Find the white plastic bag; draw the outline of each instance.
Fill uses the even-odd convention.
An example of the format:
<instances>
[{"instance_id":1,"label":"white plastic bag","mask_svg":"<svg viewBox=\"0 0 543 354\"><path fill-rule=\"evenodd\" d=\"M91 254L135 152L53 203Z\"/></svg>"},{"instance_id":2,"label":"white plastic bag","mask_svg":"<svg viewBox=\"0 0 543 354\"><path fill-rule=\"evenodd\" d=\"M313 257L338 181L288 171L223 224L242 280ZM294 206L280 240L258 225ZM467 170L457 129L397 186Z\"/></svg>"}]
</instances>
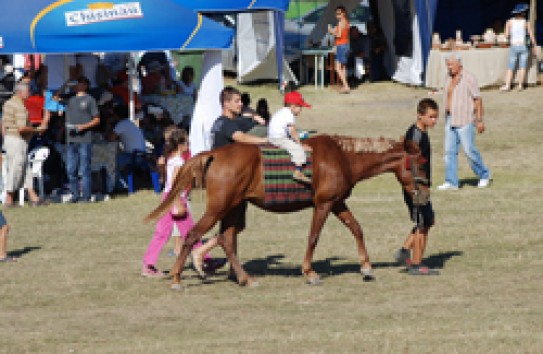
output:
<instances>
[{"instance_id":1,"label":"white plastic bag","mask_svg":"<svg viewBox=\"0 0 543 354\"><path fill-rule=\"evenodd\" d=\"M362 58L356 57L355 60L355 77L360 80L365 74L365 72L363 60Z\"/></svg>"}]
</instances>

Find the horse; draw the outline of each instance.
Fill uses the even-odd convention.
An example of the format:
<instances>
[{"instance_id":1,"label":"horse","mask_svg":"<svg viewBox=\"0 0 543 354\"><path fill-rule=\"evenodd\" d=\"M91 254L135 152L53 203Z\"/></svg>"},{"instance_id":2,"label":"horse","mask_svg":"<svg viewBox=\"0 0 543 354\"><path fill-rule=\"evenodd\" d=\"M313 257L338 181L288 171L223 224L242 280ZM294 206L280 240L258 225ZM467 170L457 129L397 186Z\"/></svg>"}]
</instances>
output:
<instances>
[{"instance_id":1,"label":"horse","mask_svg":"<svg viewBox=\"0 0 543 354\"><path fill-rule=\"evenodd\" d=\"M312 269L312 261L322 228L329 214L333 213L351 232L355 238L364 282L375 280L365 243L362 228L347 206L346 201L357 182L387 172L392 172L407 193L428 200L429 190L423 166L425 162L417 145L401 137L399 141L382 138L357 138L345 136L317 135L304 141L312 150L313 175L312 179L313 201L270 206L264 204L263 162L260 148L255 145L236 143L198 154L188 160L180 170L166 199L146 217L146 222L158 218L170 209L176 197L185 189L202 183L206 190L207 203L205 212L188 234L181 251L171 271L173 289L181 289L181 271L193 245L220 220L219 243L223 248L231 266L229 277L236 275L239 285L257 285L256 281L245 272L237 257L237 234L243 230L246 205L247 201L258 207L271 212L292 212L313 206L313 214L306 252L302 264L302 273L309 284L317 284L321 282L319 275Z\"/></svg>"}]
</instances>

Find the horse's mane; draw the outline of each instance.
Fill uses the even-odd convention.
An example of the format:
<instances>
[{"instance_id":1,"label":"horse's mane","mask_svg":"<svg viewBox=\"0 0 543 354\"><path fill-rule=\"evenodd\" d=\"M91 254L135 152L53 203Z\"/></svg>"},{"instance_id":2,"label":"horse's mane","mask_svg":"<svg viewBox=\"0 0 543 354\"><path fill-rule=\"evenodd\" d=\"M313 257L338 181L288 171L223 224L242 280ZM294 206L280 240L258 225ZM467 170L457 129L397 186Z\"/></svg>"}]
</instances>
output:
<instances>
[{"instance_id":1,"label":"horse's mane","mask_svg":"<svg viewBox=\"0 0 543 354\"><path fill-rule=\"evenodd\" d=\"M381 153L396 149L403 145L403 141L398 141L382 137L378 138L359 138L346 136L336 135L330 136L343 150L347 152L362 153Z\"/></svg>"}]
</instances>

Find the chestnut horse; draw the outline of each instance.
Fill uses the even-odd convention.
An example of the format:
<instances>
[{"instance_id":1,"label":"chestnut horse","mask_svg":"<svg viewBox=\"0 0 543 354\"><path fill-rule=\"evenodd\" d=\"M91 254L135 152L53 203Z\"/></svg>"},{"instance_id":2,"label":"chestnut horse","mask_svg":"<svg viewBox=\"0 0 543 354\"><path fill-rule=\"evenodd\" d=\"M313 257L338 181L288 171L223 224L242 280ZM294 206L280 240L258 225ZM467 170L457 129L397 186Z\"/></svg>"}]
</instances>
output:
<instances>
[{"instance_id":1,"label":"chestnut horse","mask_svg":"<svg viewBox=\"0 0 543 354\"><path fill-rule=\"evenodd\" d=\"M320 283L319 275L312 269L313 254L322 228L330 212L340 219L345 226L350 229L355 238L361 266L361 272L367 282L374 279L369 258L364 241L362 229L345 202L357 182L386 172L392 172L407 193L429 195L429 188L416 182L425 179L423 166L424 160L417 145L403 140L356 138L341 136L318 135L305 141L312 149L312 159L313 167L312 188L314 193L312 202L299 202L282 205L264 205L263 158L259 146L237 143L199 154L188 160L179 172L168 197L147 217L148 221L157 218L169 210L175 199L184 189L198 182L204 183L207 191L207 205L203 216L188 234L180 254L171 271L173 278L172 288L181 288L181 271L193 245L221 219L221 228L218 240L225 252L240 285L256 285L241 266L236 254L237 242L237 234L244 228L245 200L265 210L276 212L291 212L310 207L314 208L307 248L302 265L302 271L310 285Z\"/></svg>"}]
</instances>

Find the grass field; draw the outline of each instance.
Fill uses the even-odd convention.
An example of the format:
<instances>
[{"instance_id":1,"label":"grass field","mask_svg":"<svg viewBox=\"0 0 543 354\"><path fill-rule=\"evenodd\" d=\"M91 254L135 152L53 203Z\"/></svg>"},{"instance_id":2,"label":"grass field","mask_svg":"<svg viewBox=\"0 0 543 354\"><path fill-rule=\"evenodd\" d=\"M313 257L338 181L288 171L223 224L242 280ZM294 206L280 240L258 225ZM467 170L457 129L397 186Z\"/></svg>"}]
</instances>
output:
<instances>
[{"instance_id":1,"label":"grass field","mask_svg":"<svg viewBox=\"0 0 543 354\"><path fill-rule=\"evenodd\" d=\"M400 190L392 174L358 184L348 203L363 227L377 278L375 283L362 283L353 237L335 218L329 218L316 251L315 267L325 280L319 288L305 285L299 271L309 230L310 211L278 216L249 207L247 230L240 236L240 257L246 269L259 278L260 288L246 289L226 280L224 271L202 283L191 269L184 272L186 291L172 292L167 280L144 279L139 275L142 257L154 227L140 221L160 200L148 190L94 205L57 205L36 209L3 210L12 228L8 248L21 257L18 263L0 264L0 353L42 352L47 353L246 353L340 353L540 353L543 346L542 215L543 207L542 127L541 119L543 88L537 87L501 95L497 90L483 92L488 132L477 137L477 144L495 179L490 189L479 190L462 154L458 171L465 185L457 192L432 192L437 224L431 231L425 262L442 270L437 277L410 277L392 263L392 253L400 246L411 226ZM399 137L414 120L415 103L427 94L426 90L384 83L363 85L348 95L339 95L331 90L315 91L310 86L302 91L314 108L303 111L298 125L322 131L364 137ZM430 134L432 142L434 186L443 181L443 120ZM280 97L272 85L241 88L251 93L254 103L260 97L267 97L273 111L280 106ZM202 215L203 201L197 192L193 202L195 216ZM159 268L169 269L173 260L165 255L169 245L159 260Z\"/></svg>"}]
</instances>

